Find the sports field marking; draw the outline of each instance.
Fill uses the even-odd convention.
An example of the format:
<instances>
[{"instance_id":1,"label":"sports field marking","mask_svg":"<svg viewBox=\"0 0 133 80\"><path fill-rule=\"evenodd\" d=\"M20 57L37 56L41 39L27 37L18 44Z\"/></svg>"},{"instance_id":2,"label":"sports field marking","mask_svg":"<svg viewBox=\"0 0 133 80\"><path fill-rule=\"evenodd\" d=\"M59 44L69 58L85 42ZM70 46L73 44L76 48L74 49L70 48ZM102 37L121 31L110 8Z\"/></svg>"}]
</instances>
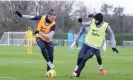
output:
<instances>
[{"instance_id":1,"label":"sports field marking","mask_svg":"<svg viewBox=\"0 0 133 80\"><path fill-rule=\"evenodd\" d=\"M30 62L23 62L19 61L21 62L4 62L5 65L5 63L8 64L6 63L10 64L14 63L12 64L22 64L20 63L28 64L32 64L37 63L38 64L43 63L47 63L43 61L33 62L28 61ZM55 61L56 64L62 64L71 63L75 63L77 61ZM123 62L124 63L133 62L133 61L103 61L105 62L112 63L116 63ZM3 63L2 61L1 64Z\"/></svg>"},{"instance_id":2,"label":"sports field marking","mask_svg":"<svg viewBox=\"0 0 133 80\"><path fill-rule=\"evenodd\" d=\"M12 80L17 78L7 77L0 77L0 79L12 79Z\"/></svg>"}]
</instances>

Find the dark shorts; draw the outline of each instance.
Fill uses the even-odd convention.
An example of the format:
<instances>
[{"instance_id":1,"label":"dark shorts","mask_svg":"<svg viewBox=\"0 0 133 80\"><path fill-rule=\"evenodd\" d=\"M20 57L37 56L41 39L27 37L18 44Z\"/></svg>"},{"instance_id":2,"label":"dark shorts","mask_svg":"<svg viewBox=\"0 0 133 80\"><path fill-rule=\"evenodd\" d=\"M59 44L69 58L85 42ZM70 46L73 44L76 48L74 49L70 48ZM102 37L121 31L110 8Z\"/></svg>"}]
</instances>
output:
<instances>
[{"instance_id":1,"label":"dark shorts","mask_svg":"<svg viewBox=\"0 0 133 80\"><path fill-rule=\"evenodd\" d=\"M96 56L100 56L100 49L98 49L91 47L84 43L83 44L81 50L79 52L78 58L83 58L84 55L89 55L93 56L95 53Z\"/></svg>"},{"instance_id":2,"label":"dark shorts","mask_svg":"<svg viewBox=\"0 0 133 80\"><path fill-rule=\"evenodd\" d=\"M52 42L47 42L42 40L42 39L38 37L36 38L37 44L40 48L40 49L45 48L47 51L49 55L50 57L50 55L53 56L54 48L52 44Z\"/></svg>"}]
</instances>

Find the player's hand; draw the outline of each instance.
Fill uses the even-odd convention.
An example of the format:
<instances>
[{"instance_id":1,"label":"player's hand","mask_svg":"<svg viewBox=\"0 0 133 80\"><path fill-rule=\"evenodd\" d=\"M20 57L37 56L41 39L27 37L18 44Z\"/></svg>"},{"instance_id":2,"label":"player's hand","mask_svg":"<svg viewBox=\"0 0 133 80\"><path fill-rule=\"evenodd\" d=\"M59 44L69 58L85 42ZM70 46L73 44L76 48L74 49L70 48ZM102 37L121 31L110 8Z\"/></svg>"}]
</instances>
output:
<instances>
[{"instance_id":1,"label":"player's hand","mask_svg":"<svg viewBox=\"0 0 133 80\"><path fill-rule=\"evenodd\" d=\"M58 43L52 42L52 46L57 46Z\"/></svg>"},{"instance_id":2,"label":"player's hand","mask_svg":"<svg viewBox=\"0 0 133 80\"><path fill-rule=\"evenodd\" d=\"M113 52L115 52L119 53L117 49L116 48L112 48Z\"/></svg>"},{"instance_id":3,"label":"player's hand","mask_svg":"<svg viewBox=\"0 0 133 80\"><path fill-rule=\"evenodd\" d=\"M39 34L39 31L37 30L36 29L35 34Z\"/></svg>"},{"instance_id":4,"label":"player's hand","mask_svg":"<svg viewBox=\"0 0 133 80\"><path fill-rule=\"evenodd\" d=\"M71 45L71 48L74 49L74 44L75 46L76 42L75 40Z\"/></svg>"},{"instance_id":5,"label":"player's hand","mask_svg":"<svg viewBox=\"0 0 133 80\"><path fill-rule=\"evenodd\" d=\"M16 11L15 14L16 14L20 17L22 17L22 14L18 11Z\"/></svg>"},{"instance_id":6,"label":"player's hand","mask_svg":"<svg viewBox=\"0 0 133 80\"><path fill-rule=\"evenodd\" d=\"M82 23L82 18L78 18L78 22L81 23Z\"/></svg>"}]
</instances>

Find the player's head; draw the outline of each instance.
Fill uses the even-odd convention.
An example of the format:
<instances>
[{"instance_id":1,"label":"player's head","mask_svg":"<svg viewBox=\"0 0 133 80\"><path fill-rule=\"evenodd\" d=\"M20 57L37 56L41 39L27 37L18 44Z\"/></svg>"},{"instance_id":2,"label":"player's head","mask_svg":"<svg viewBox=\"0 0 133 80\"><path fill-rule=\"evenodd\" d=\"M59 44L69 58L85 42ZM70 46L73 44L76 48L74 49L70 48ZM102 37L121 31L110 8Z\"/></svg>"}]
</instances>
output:
<instances>
[{"instance_id":1,"label":"player's head","mask_svg":"<svg viewBox=\"0 0 133 80\"><path fill-rule=\"evenodd\" d=\"M82 18L80 18L82 17L78 18L78 22L81 23L82 23Z\"/></svg>"},{"instance_id":2,"label":"player's head","mask_svg":"<svg viewBox=\"0 0 133 80\"><path fill-rule=\"evenodd\" d=\"M50 22L54 21L56 18L56 14L54 10L52 8L48 13L48 15L47 15Z\"/></svg>"},{"instance_id":3,"label":"player's head","mask_svg":"<svg viewBox=\"0 0 133 80\"><path fill-rule=\"evenodd\" d=\"M31 29L31 27L29 27L25 30L30 31Z\"/></svg>"},{"instance_id":4,"label":"player's head","mask_svg":"<svg viewBox=\"0 0 133 80\"><path fill-rule=\"evenodd\" d=\"M94 16L93 14L89 14L88 17L89 20L91 20L95 17Z\"/></svg>"},{"instance_id":5,"label":"player's head","mask_svg":"<svg viewBox=\"0 0 133 80\"><path fill-rule=\"evenodd\" d=\"M103 22L103 15L101 13L97 13L94 17L96 25L98 25Z\"/></svg>"}]
</instances>

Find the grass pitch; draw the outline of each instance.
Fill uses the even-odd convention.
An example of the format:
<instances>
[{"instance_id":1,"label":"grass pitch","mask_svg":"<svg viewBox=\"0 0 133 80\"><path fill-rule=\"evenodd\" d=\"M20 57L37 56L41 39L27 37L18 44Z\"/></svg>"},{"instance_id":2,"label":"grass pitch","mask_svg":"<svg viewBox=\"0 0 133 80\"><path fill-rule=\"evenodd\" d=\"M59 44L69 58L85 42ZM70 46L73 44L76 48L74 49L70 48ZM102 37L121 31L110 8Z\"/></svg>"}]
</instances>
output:
<instances>
[{"instance_id":1,"label":"grass pitch","mask_svg":"<svg viewBox=\"0 0 133 80\"><path fill-rule=\"evenodd\" d=\"M34 46L32 54L27 54L26 49L25 47L11 46L0 46L0 80L51 80L45 76L46 67L46 63L38 48L37 48ZM80 77L81 78L75 78L74 80L133 80L133 48L125 47L126 48L120 47L118 47L119 52L120 52L119 54L115 53L113 53L110 47L106 52L103 52L101 49L101 53L103 60L103 65L106 71L107 71L107 75L101 75L99 71L99 67L97 62L95 56L91 59L87 61L85 68L84 68ZM56 47L55 50L55 57L54 59L55 69L57 73L57 74L56 78L52 79L53 80L73 80L70 77L75 67L78 53L79 50L78 49L74 49L72 52L68 52L68 51L67 47Z\"/></svg>"}]
</instances>

